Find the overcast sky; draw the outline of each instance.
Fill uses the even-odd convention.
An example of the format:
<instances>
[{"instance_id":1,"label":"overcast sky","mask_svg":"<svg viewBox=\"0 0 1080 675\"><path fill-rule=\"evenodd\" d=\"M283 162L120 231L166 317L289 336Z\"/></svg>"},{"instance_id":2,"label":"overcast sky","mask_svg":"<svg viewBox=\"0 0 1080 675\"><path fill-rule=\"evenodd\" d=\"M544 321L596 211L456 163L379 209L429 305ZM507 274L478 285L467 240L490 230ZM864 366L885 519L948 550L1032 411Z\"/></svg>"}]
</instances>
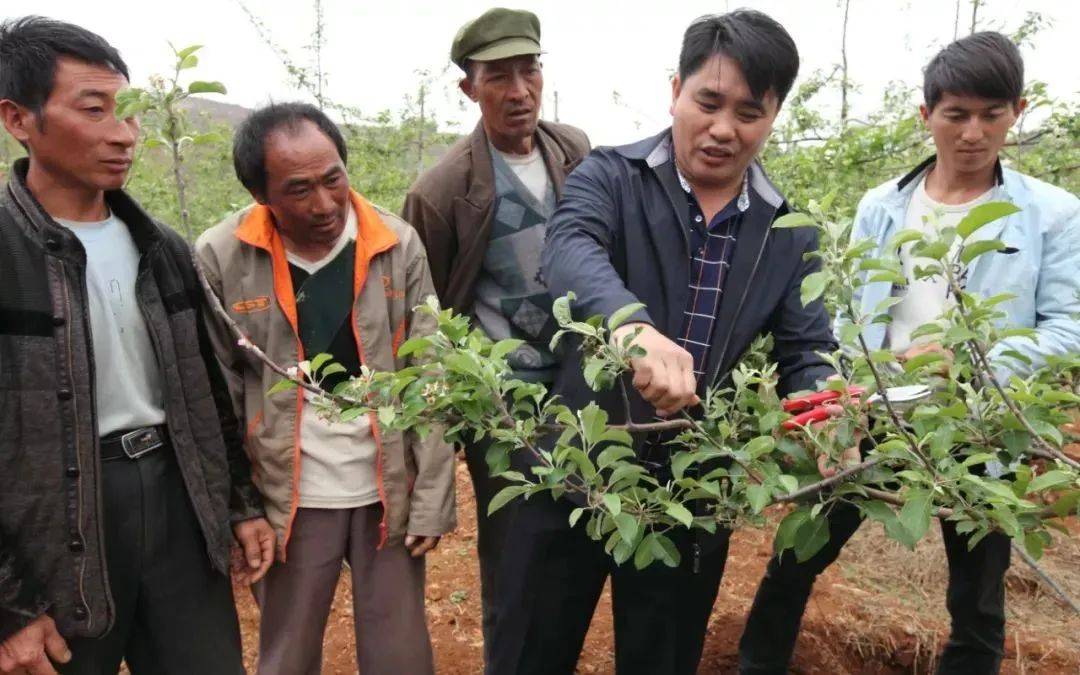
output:
<instances>
[{"instance_id":1,"label":"overcast sky","mask_svg":"<svg viewBox=\"0 0 1080 675\"><path fill-rule=\"evenodd\" d=\"M651 0L547 0L543 2L508 2L509 6L532 9L541 19L545 74L545 117L554 118L554 93L558 91L560 120L584 128L596 144L624 143L650 134L668 124L669 74L675 67L682 32L690 21L703 14L746 6L766 11L792 33L802 56L801 78L839 63L843 5L835 0ZM414 0L323 0L325 31L323 66L328 78L326 94L337 102L359 107L366 114L401 109L405 95L416 93L421 70L435 77L428 102L440 122L459 132L471 129L480 115L456 90L457 70L447 62L450 43L459 25L494 5L476 0L429 2ZM204 44L197 78L221 80L230 90L224 100L249 106L304 97L290 86L285 67L256 31L236 0L111 0L103 3L80 0L4 0L0 17L24 10L74 22L98 32L118 47L131 69L134 84L170 67L169 41L175 45ZM848 39L849 74L859 85L852 112L857 116L876 108L889 81L919 82L921 68L935 51L954 37L955 0L851 0ZM1024 49L1028 78L1047 81L1052 95L1074 101L1080 97L1080 70L1076 65L1076 41L1080 31L1080 2L1069 0L984 0L979 11L979 27L1013 31L1030 11L1040 12L1053 23L1036 38L1037 49ZM245 0L273 38L297 63L308 64L314 24L314 1ZM970 0L961 0L960 35L970 30Z\"/></svg>"}]
</instances>

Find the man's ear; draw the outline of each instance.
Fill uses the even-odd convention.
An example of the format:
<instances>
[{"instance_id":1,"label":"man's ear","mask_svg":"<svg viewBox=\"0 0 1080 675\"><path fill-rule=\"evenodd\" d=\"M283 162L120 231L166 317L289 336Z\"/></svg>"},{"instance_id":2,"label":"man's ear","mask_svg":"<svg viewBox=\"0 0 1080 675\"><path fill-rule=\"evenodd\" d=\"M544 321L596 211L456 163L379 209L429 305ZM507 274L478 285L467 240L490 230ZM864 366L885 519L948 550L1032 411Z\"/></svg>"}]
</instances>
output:
<instances>
[{"instance_id":1,"label":"man's ear","mask_svg":"<svg viewBox=\"0 0 1080 675\"><path fill-rule=\"evenodd\" d=\"M1022 96L1013 106L1015 115L1019 118L1026 109L1028 105L1028 100Z\"/></svg>"},{"instance_id":2,"label":"man's ear","mask_svg":"<svg viewBox=\"0 0 1080 675\"><path fill-rule=\"evenodd\" d=\"M922 121L924 125L928 124L931 111L925 104L920 104L919 109L919 114Z\"/></svg>"},{"instance_id":3,"label":"man's ear","mask_svg":"<svg viewBox=\"0 0 1080 675\"><path fill-rule=\"evenodd\" d=\"M471 78L468 74L460 80L458 84L460 89L471 101L476 102L477 98L476 91Z\"/></svg>"},{"instance_id":4,"label":"man's ear","mask_svg":"<svg viewBox=\"0 0 1080 675\"><path fill-rule=\"evenodd\" d=\"M29 140L31 127L38 125L38 117L27 108L9 99L0 99L0 117L7 132L21 144L26 146Z\"/></svg>"},{"instance_id":5,"label":"man's ear","mask_svg":"<svg viewBox=\"0 0 1080 675\"><path fill-rule=\"evenodd\" d=\"M669 110L670 114L674 116L675 104L681 91L682 83L679 75L677 74L672 77L671 83L672 85L672 95L671 104Z\"/></svg>"}]
</instances>

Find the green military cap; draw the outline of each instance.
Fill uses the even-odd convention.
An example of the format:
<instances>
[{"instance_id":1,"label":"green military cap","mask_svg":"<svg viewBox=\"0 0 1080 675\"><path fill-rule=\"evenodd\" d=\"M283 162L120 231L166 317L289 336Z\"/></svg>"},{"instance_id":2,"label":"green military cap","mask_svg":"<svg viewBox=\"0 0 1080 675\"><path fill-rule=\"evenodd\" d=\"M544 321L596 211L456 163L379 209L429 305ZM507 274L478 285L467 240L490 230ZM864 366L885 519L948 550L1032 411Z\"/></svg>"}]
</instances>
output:
<instances>
[{"instance_id":1,"label":"green military cap","mask_svg":"<svg viewBox=\"0 0 1080 675\"><path fill-rule=\"evenodd\" d=\"M540 24L536 15L528 11L499 8L493 8L467 23L460 28L453 41L451 51L451 61L464 70L467 60L490 61L528 54L540 54Z\"/></svg>"}]
</instances>

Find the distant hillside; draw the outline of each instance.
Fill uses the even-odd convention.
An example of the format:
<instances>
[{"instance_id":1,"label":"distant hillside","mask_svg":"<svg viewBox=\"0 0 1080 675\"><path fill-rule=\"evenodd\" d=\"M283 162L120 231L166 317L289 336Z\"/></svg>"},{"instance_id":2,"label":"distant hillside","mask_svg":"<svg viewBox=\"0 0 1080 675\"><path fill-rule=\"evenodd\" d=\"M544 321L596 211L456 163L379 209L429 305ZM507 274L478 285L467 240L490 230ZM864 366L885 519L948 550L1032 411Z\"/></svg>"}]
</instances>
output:
<instances>
[{"instance_id":1,"label":"distant hillside","mask_svg":"<svg viewBox=\"0 0 1080 675\"><path fill-rule=\"evenodd\" d=\"M224 123L234 128L253 111L249 108L208 98L193 96L182 102L182 107L190 114L193 121L204 120L214 123Z\"/></svg>"}]
</instances>

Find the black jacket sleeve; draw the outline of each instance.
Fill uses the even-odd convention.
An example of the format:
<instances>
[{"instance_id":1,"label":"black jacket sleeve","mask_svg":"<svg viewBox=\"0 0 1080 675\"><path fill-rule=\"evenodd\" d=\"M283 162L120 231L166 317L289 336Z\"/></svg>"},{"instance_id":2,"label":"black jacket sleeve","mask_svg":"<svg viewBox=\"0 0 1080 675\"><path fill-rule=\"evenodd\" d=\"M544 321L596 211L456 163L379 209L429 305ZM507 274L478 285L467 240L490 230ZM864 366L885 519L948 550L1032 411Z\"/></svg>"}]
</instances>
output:
<instances>
[{"instance_id":1,"label":"black jacket sleeve","mask_svg":"<svg viewBox=\"0 0 1080 675\"><path fill-rule=\"evenodd\" d=\"M640 301L626 286L612 263L612 253L617 234L622 225L611 185L611 173L602 157L594 152L567 178L561 202L548 222L542 259L542 275L553 299L572 292L577 296L572 305L575 315L582 318L598 315L609 316L620 308ZM640 309L627 321L654 323L645 309Z\"/></svg>"},{"instance_id":2,"label":"black jacket sleeve","mask_svg":"<svg viewBox=\"0 0 1080 675\"><path fill-rule=\"evenodd\" d=\"M819 382L834 374L834 370L818 353L837 350L837 344L831 326L831 322L823 302L819 299L804 307L801 298L801 285L805 277L821 269L821 259L804 260L802 254L818 249L818 235L807 228L786 231L806 241L801 248L799 262L781 301L770 318L768 330L772 333L774 340L772 358L777 363L780 380L778 390L782 397L797 391L817 389Z\"/></svg>"}]
</instances>

